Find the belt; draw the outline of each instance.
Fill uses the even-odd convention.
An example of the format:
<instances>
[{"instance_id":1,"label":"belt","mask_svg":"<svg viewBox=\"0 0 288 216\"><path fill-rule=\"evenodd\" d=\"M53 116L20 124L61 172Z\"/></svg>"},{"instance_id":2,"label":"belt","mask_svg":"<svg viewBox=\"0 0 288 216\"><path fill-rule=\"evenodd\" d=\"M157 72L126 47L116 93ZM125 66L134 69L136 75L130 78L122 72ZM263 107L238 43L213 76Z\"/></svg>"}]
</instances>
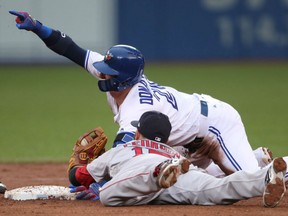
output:
<instances>
[{"instance_id":1,"label":"belt","mask_svg":"<svg viewBox=\"0 0 288 216\"><path fill-rule=\"evenodd\" d=\"M184 147L188 149L189 153L194 153L202 146L202 142L204 138L196 137L193 141L183 146Z\"/></svg>"},{"instance_id":2,"label":"belt","mask_svg":"<svg viewBox=\"0 0 288 216\"><path fill-rule=\"evenodd\" d=\"M200 100L201 110L201 114L207 117L208 117L208 106L206 101Z\"/></svg>"}]
</instances>

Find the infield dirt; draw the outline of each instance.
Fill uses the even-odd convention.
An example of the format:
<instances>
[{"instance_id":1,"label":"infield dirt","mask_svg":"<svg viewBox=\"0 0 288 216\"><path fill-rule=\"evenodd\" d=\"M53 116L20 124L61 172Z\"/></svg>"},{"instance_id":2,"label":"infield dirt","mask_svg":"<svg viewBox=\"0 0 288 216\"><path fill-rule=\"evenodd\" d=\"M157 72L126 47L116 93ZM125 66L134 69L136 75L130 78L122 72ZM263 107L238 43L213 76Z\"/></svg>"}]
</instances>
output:
<instances>
[{"instance_id":1,"label":"infield dirt","mask_svg":"<svg viewBox=\"0 0 288 216\"><path fill-rule=\"evenodd\" d=\"M105 207L98 201L80 201L50 200L17 201L5 199L3 195L0 195L0 216L34 216L38 215L45 216L51 216L94 215L109 215L118 216L123 215L127 216L138 215L148 215L152 216L167 215L187 216L191 215L198 216L212 216L216 215L223 216L241 216L245 215L262 216L284 216L288 215L288 195L286 194L281 204L275 208L264 208L262 205L262 198L259 197L241 201L232 205L220 206L203 206L181 205L152 205L125 207ZM26 186L35 185L51 185L68 186L69 184L66 173L67 163L8 163L10 164L0 163L0 180L10 189Z\"/></svg>"}]
</instances>

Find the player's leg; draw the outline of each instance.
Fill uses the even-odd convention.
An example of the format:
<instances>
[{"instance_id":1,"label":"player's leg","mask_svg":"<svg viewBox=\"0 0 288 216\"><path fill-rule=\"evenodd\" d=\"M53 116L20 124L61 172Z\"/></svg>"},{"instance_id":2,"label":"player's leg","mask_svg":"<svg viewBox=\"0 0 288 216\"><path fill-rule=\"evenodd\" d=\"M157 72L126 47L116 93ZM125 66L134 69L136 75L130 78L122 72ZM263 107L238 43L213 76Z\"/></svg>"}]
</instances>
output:
<instances>
[{"instance_id":1,"label":"player's leg","mask_svg":"<svg viewBox=\"0 0 288 216\"><path fill-rule=\"evenodd\" d=\"M258 148L253 150L255 156L259 166L260 167L262 168L266 166L270 163L271 163L273 159L273 155L271 150L269 148L265 147L258 147Z\"/></svg>"},{"instance_id":2,"label":"player's leg","mask_svg":"<svg viewBox=\"0 0 288 216\"><path fill-rule=\"evenodd\" d=\"M187 204L204 205L231 204L241 200L264 195L263 196L264 205L271 207L279 204L285 192L285 186L283 180L284 176L283 176L286 169L286 164L281 158L274 160L272 168L269 169L270 165L264 168L253 172L240 171L223 178L217 178L203 172L199 172L197 169L191 170L186 174L179 176L177 183L171 187L165 190L162 190L158 197L154 199L152 204Z\"/></svg>"},{"instance_id":3,"label":"player's leg","mask_svg":"<svg viewBox=\"0 0 288 216\"><path fill-rule=\"evenodd\" d=\"M273 158L272 152L267 148L265 147L259 147L253 151L257 161L258 161L258 166L262 168L266 166L272 162ZM217 177L223 177L227 175L219 168L219 166L212 162L206 169L206 170L209 174L214 176ZM288 175L287 173L286 182L288 181ZM286 162L288 163L288 159Z\"/></svg>"},{"instance_id":4,"label":"player's leg","mask_svg":"<svg viewBox=\"0 0 288 216\"><path fill-rule=\"evenodd\" d=\"M245 129L240 116L238 112L230 105L226 103L210 97L208 96L203 97L207 100L208 108L208 112L209 134L214 136L213 139L218 141L222 157L215 162L218 164L222 171L223 169L220 164L235 172L241 170L251 171L259 169L258 162L255 157L254 153L250 144L247 137Z\"/></svg>"},{"instance_id":5,"label":"player's leg","mask_svg":"<svg viewBox=\"0 0 288 216\"><path fill-rule=\"evenodd\" d=\"M275 207L279 204L283 197L286 191L285 180L285 175L287 171L287 165L284 159L282 158L276 158L273 162L272 166L269 167L267 174L265 178L265 189L263 195L263 202L264 206L269 207Z\"/></svg>"},{"instance_id":6,"label":"player's leg","mask_svg":"<svg viewBox=\"0 0 288 216\"><path fill-rule=\"evenodd\" d=\"M288 188L288 169L287 172L285 174L285 180L286 188ZM283 157L283 158L287 165L288 163L288 156L287 156Z\"/></svg>"},{"instance_id":7,"label":"player's leg","mask_svg":"<svg viewBox=\"0 0 288 216\"><path fill-rule=\"evenodd\" d=\"M209 174L218 178L226 177L225 176L225 175L217 165L212 162L209 166L205 169L208 174L209 172ZM285 175L285 182L287 189L288 187L288 172L286 172ZM288 156L287 156L283 157L283 158L288 165ZM269 164L268 162L266 166L269 166ZM265 166L261 167L264 168L264 167Z\"/></svg>"},{"instance_id":8,"label":"player's leg","mask_svg":"<svg viewBox=\"0 0 288 216\"><path fill-rule=\"evenodd\" d=\"M107 206L139 205L146 204L153 198L155 193L164 188L170 187L176 182L179 175L188 171L189 167L189 162L185 159L181 160L177 159L168 159L162 156L149 154L150 155L144 155L138 156L130 160L128 165L123 166L117 175L115 176L100 189L100 199L103 204Z\"/></svg>"}]
</instances>

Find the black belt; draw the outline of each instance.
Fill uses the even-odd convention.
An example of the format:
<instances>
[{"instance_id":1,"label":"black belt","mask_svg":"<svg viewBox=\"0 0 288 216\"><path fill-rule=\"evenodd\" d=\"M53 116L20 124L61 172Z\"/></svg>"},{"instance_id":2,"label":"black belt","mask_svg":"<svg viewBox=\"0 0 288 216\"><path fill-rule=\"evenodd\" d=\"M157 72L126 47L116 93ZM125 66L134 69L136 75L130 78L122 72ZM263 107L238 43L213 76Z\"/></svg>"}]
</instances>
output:
<instances>
[{"instance_id":1,"label":"black belt","mask_svg":"<svg viewBox=\"0 0 288 216\"><path fill-rule=\"evenodd\" d=\"M196 137L193 141L183 146L184 147L188 149L189 153L195 153L202 145L203 138L201 137Z\"/></svg>"},{"instance_id":2,"label":"black belt","mask_svg":"<svg viewBox=\"0 0 288 216\"><path fill-rule=\"evenodd\" d=\"M201 110L201 114L207 117L208 117L208 106L206 101L204 101L200 100Z\"/></svg>"}]
</instances>

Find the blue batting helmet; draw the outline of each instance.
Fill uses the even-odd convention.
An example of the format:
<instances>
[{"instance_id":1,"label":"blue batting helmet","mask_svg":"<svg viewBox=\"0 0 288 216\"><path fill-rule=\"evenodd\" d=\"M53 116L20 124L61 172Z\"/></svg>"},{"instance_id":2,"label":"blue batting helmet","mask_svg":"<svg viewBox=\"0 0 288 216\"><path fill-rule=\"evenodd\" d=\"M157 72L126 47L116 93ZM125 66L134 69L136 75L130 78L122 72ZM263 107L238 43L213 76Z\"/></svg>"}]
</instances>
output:
<instances>
[{"instance_id":1,"label":"blue batting helmet","mask_svg":"<svg viewBox=\"0 0 288 216\"><path fill-rule=\"evenodd\" d=\"M110 91L121 91L129 87L134 85L139 82L143 74L145 62L144 57L140 51L133 47L128 45L115 45L109 49L105 55L104 60L99 62L95 62L93 65L98 71L104 74L114 76L110 79L104 80L98 80L98 85L100 90L105 92Z\"/></svg>"}]
</instances>

